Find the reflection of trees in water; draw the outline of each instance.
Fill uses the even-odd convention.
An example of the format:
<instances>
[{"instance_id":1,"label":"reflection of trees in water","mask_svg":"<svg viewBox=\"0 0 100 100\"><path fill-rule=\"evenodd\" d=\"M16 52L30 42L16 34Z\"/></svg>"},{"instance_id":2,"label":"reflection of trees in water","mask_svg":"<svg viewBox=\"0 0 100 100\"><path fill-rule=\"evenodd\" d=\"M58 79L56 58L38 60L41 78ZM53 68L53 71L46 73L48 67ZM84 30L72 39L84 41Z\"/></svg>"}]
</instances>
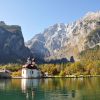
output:
<instances>
[{"instance_id":1,"label":"reflection of trees in water","mask_svg":"<svg viewBox=\"0 0 100 100\"><path fill-rule=\"evenodd\" d=\"M11 82L11 87L13 87L13 89L20 89L21 83L21 79L12 79Z\"/></svg>"},{"instance_id":2,"label":"reflection of trees in water","mask_svg":"<svg viewBox=\"0 0 100 100\"><path fill-rule=\"evenodd\" d=\"M93 93L97 93L98 92L97 89L100 89L100 80L99 82L98 78L66 78L62 79L63 78L59 79L47 79L46 82L46 85L44 80L43 82L45 83L41 85L41 88L45 90L53 90L51 91L55 90L59 89L57 90L62 90L61 93L69 93L67 94L71 93L72 97L72 98L76 98L74 97L78 98L82 96L83 95L90 95L88 94L92 95L96 95Z\"/></svg>"},{"instance_id":3,"label":"reflection of trees in water","mask_svg":"<svg viewBox=\"0 0 100 100\"><path fill-rule=\"evenodd\" d=\"M48 78L46 79L32 79L34 80L30 79L29 81L29 79L24 83L26 90L31 89L32 87L36 88L38 87L44 90L50 90L61 89L65 89L66 91L69 90L67 91L76 90L91 90L95 91L95 90L100 88L100 82L99 78L81 78L83 79L79 78L74 79L76 78L56 78L54 79ZM21 83L23 79L22 80L18 79L14 79L10 80L0 80L0 88L2 89L3 87L7 89L12 89L10 88L16 89L20 89Z\"/></svg>"}]
</instances>

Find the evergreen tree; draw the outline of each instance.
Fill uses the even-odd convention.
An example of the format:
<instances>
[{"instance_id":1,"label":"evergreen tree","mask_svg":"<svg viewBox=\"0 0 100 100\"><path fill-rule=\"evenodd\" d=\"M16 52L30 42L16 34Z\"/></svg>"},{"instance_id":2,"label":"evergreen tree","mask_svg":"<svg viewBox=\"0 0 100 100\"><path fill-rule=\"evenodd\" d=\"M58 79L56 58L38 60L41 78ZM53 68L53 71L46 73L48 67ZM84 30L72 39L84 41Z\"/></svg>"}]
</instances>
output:
<instances>
[{"instance_id":1,"label":"evergreen tree","mask_svg":"<svg viewBox=\"0 0 100 100\"><path fill-rule=\"evenodd\" d=\"M72 55L70 58L70 62L73 62L71 63L75 62L74 57Z\"/></svg>"}]
</instances>

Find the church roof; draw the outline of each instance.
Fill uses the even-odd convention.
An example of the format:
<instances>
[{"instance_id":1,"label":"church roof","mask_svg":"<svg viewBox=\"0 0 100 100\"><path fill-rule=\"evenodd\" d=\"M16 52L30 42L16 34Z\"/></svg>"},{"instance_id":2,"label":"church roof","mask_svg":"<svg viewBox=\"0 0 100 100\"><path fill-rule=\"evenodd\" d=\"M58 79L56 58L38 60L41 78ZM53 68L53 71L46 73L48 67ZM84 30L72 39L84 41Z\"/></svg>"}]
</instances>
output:
<instances>
[{"instance_id":1,"label":"church roof","mask_svg":"<svg viewBox=\"0 0 100 100\"><path fill-rule=\"evenodd\" d=\"M23 64L23 68L34 69L38 69L36 65L29 64L25 64L24 66Z\"/></svg>"}]
</instances>

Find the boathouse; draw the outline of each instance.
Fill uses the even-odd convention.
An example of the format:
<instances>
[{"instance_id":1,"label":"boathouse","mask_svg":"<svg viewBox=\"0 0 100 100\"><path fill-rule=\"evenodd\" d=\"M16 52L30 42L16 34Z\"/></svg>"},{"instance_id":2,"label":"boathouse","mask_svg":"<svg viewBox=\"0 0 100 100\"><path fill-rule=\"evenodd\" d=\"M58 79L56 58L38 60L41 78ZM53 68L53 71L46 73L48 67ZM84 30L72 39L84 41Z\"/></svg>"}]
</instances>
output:
<instances>
[{"instance_id":1,"label":"boathouse","mask_svg":"<svg viewBox=\"0 0 100 100\"><path fill-rule=\"evenodd\" d=\"M8 70L4 69L0 69L0 78L11 78L11 72Z\"/></svg>"}]
</instances>

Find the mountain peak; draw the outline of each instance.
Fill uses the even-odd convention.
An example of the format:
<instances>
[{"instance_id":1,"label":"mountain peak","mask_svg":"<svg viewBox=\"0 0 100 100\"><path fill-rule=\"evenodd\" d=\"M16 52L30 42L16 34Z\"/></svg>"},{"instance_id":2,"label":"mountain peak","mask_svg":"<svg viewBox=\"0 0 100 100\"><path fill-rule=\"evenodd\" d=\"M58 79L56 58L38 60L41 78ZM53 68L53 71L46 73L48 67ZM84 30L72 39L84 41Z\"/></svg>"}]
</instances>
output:
<instances>
[{"instance_id":1,"label":"mountain peak","mask_svg":"<svg viewBox=\"0 0 100 100\"><path fill-rule=\"evenodd\" d=\"M83 18L83 19L90 20L100 20L100 11L96 11L98 12L88 12Z\"/></svg>"}]
</instances>

